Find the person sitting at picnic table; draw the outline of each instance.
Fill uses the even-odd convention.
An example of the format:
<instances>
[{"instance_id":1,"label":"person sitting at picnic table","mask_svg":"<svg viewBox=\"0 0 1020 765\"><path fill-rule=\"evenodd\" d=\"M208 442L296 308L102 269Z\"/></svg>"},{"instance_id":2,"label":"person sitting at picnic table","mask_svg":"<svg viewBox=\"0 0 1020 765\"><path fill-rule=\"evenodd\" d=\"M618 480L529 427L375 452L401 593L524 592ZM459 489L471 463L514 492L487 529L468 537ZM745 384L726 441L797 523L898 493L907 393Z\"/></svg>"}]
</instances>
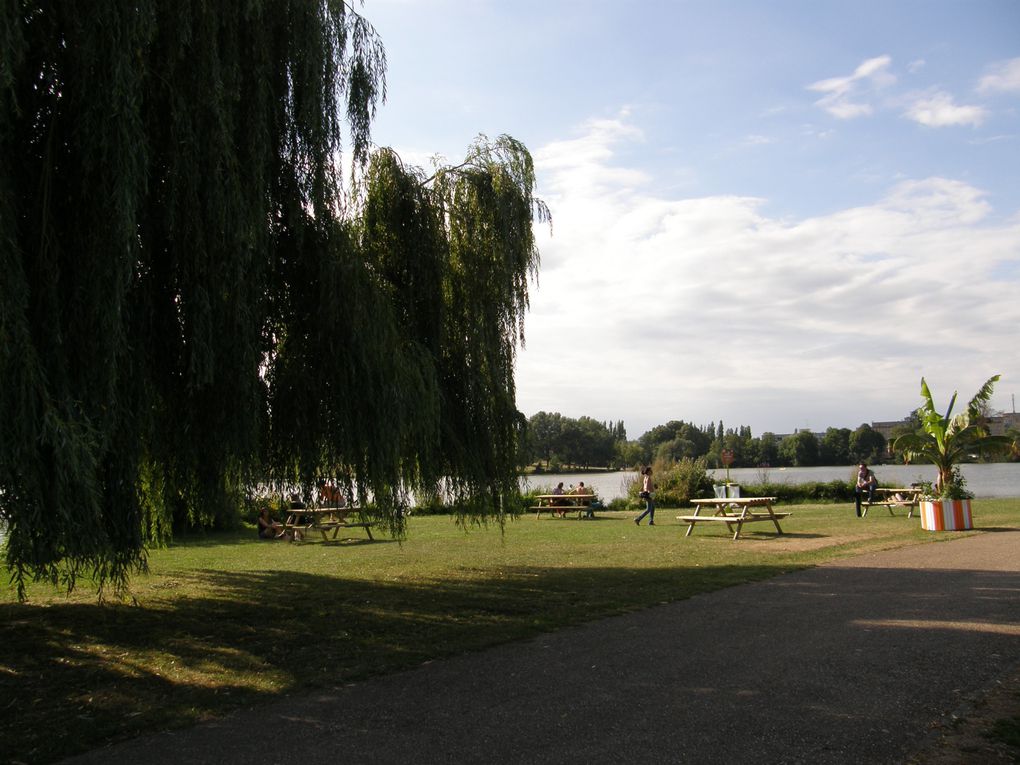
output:
<instances>
[{"instance_id":1,"label":"person sitting at picnic table","mask_svg":"<svg viewBox=\"0 0 1020 765\"><path fill-rule=\"evenodd\" d=\"M592 494L589 490L584 488L584 481L582 480L577 481L577 488L570 492L570 494L574 494L583 497L591 498ZM581 506L591 504L589 500L578 500L578 502Z\"/></svg>"},{"instance_id":2,"label":"person sitting at picnic table","mask_svg":"<svg viewBox=\"0 0 1020 765\"><path fill-rule=\"evenodd\" d=\"M594 517L594 513L592 500L593 496L593 492L586 488L583 481L581 481L572 493L583 497L583 499L579 499L580 506L587 508L585 513L585 517L592 518Z\"/></svg>"},{"instance_id":3,"label":"person sitting at picnic table","mask_svg":"<svg viewBox=\"0 0 1020 765\"><path fill-rule=\"evenodd\" d=\"M563 482L559 482L556 487L552 488L551 495L561 496L566 494L565 493ZM564 509L560 508L555 511L560 517L564 517L565 513ZM564 500L557 499L552 501L557 504L562 504L566 501Z\"/></svg>"},{"instance_id":4,"label":"person sitting at picnic table","mask_svg":"<svg viewBox=\"0 0 1020 765\"><path fill-rule=\"evenodd\" d=\"M346 507L347 502L345 497L341 491L335 486L322 481L319 485L319 501L329 507L336 508L341 508Z\"/></svg>"},{"instance_id":5,"label":"person sitting at picnic table","mask_svg":"<svg viewBox=\"0 0 1020 765\"><path fill-rule=\"evenodd\" d=\"M268 506L262 505L257 521L258 523L258 535L260 539L277 539L286 538L286 529L283 524L273 519Z\"/></svg>"},{"instance_id":6,"label":"person sitting at picnic table","mask_svg":"<svg viewBox=\"0 0 1020 765\"><path fill-rule=\"evenodd\" d=\"M874 474L865 463L860 463L856 481L855 492L856 513L857 517L862 517L862 494L866 494L868 504L874 502L874 492L878 485L878 480Z\"/></svg>"}]
</instances>

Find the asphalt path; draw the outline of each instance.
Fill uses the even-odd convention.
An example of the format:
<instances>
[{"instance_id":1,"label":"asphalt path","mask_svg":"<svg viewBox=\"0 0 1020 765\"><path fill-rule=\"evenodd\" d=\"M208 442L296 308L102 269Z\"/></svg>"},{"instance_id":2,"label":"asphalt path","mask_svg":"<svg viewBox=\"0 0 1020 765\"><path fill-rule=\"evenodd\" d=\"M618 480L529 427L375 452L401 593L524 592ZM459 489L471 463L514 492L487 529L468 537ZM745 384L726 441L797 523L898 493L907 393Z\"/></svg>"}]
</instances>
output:
<instances>
[{"instance_id":1,"label":"asphalt path","mask_svg":"<svg viewBox=\"0 0 1020 765\"><path fill-rule=\"evenodd\" d=\"M237 712L221 720L184 730L142 737L74 758L73 763L240 763L619 763L902 763L932 739L938 727L1000 677L1020 668L1020 530L1003 528L945 542L869 554L447 660L431 662L417 669Z\"/></svg>"}]
</instances>

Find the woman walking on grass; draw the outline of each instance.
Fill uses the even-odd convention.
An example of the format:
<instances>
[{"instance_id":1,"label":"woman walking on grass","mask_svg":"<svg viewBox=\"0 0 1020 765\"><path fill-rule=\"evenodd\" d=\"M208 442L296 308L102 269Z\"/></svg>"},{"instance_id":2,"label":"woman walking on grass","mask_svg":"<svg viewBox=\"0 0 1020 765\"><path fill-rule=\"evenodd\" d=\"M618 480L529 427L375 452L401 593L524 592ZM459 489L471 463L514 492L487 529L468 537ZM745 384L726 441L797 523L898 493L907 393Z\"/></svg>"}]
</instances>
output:
<instances>
[{"instance_id":1,"label":"woman walking on grass","mask_svg":"<svg viewBox=\"0 0 1020 765\"><path fill-rule=\"evenodd\" d=\"M652 468L649 466L642 471L643 477L642 489L638 496L646 501L646 507L643 513L634 520L635 524L640 525L640 521L647 515L649 519L648 525L654 525L654 507L653 496L654 487L652 479Z\"/></svg>"}]
</instances>

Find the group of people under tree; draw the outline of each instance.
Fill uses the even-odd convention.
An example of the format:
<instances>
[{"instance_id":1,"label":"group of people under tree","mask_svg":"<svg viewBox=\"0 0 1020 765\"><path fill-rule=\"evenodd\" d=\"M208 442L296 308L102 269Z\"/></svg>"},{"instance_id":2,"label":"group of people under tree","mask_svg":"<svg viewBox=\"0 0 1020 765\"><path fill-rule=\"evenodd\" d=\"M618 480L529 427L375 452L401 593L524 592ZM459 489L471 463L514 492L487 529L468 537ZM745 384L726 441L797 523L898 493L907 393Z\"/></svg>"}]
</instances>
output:
<instances>
[{"instance_id":1,"label":"group of people under tree","mask_svg":"<svg viewBox=\"0 0 1020 765\"><path fill-rule=\"evenodd\" d=\"M268 540L300 540L302 535L298 528L292 528L273 517L268 501L264 499L259 503L259 510L256 521L258 538ZM347 496L333 484L321 480L317 485L316 495L313 506L328 510L344 510L348 508ZM292 492L288 500L282 503L292 509L303 509L308 506L301 497L300 493Z\"/></svg>"}]
</instances>

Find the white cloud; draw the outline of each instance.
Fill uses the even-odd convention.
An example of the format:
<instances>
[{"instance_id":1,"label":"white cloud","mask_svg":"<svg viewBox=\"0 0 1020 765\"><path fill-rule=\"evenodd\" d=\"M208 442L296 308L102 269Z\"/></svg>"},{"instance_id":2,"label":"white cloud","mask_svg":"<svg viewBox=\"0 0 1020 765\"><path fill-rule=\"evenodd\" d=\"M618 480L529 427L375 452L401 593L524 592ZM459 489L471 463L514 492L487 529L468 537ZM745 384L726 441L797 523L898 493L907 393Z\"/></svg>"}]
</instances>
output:
<instances>
[{"instance_id":1,"label":"white cloud","mask_svg":"<svg viewBox=\"0 0 1020 765\"><path fill-rule=\"evenodd\" d=\"M1014 298L1018 284L1003 284L1003 274L1020 274L1020 216L995 224L985 192L961 181L939 177L903 180L870 204L802 220L779 220L764 213L765 200L744 196L669 198L650 192L651 178L616 164L618 153L642 135L623 121L592 122L583 135L535 152L541 195L551 202L556 235L539 232L544 267L527 322L527 345L518 362L518 406L528 416L541 409L604 419L624 419L633 438L651 426L676 418L750 425L755 433L801 426L854 426L866 420L901 417L916 406L917 382L923 373L943 387L973 389L994 372L1020 380L1020 362L1015 353L1020 306ZM947 382L945 370L956 365L965 371Z\"/></svg>"},{"instance_id":2,"label":"white cloud","mask_svg":"<svg viewBox=\"0 0 1020 765\"><path fill-rule=\"evenodd\" d=\"M851 75L826 79L810 84L807 89L825 94L815 103L829 113L841 120L870 115L873 110L871 105L861 99L869 96L874 90L888 86L895 82L895 77L888 70L892 60L890 56L885 55L865 60L859 65Z\"/></svg>"},{"instance_id":3,"label":"white cloud","mask_svg":"<svg viewBox=\"0 0 1020 765\"><path fill-rule=\"evenodd\" d=\"M978 92L983 94L1001 92L1020 92L1020 58L1014 58L997 64L990 68L989 72L981 78L978 84Z\"/></svg>"},{"instance_id":4,"label":"white cloud","mask_svg":"<svg viewBox=\"0 0 1020 765\"><path fill-rule=\"evenodd\" d=\"M976 127L980 126L988 116L988 111L983 107L957 105L950 94L943 91L934 91L914 97L907 109L905 116L921 124L931 127L939 127L969 125Z\"/></svg>"}]
</instances>

